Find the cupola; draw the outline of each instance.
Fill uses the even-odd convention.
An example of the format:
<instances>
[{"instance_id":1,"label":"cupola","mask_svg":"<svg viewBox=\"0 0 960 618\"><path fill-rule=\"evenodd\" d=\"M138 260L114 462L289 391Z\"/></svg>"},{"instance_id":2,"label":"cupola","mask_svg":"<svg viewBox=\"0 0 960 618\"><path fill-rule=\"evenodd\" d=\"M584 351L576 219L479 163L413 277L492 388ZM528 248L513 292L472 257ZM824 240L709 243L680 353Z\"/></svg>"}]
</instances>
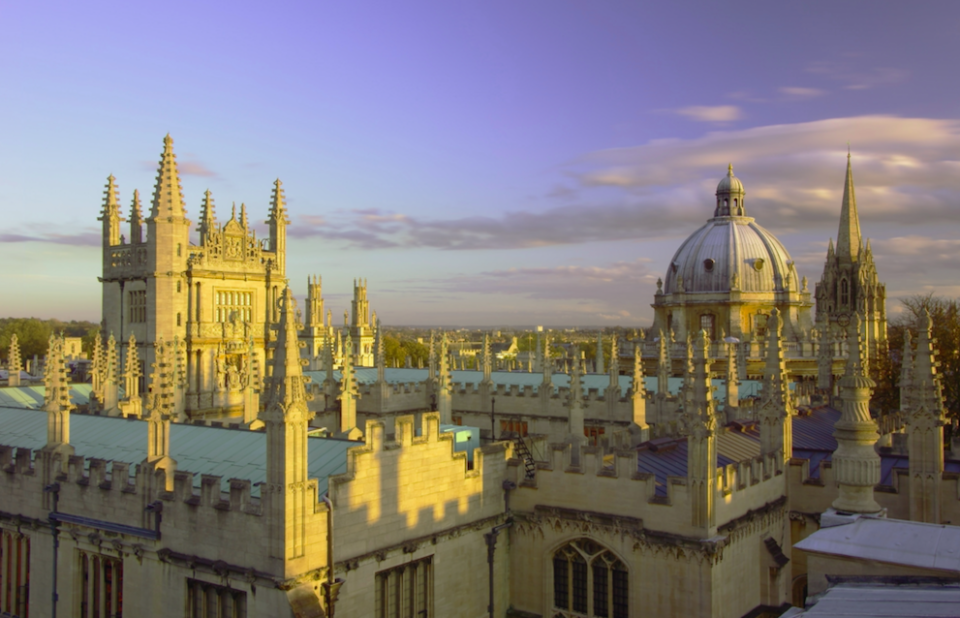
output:
<instances>
[{"instance_id":1,"label":"cupola","mask_svg":"<svg viewBox=\"0 0 960 618\"><path fill-rule=\"evenodd\" d=\"M744 203L745 190L742 183L738 178L734 176L732 164L728 164L728 174L722 179L718 185L716 193L717 202L714 217L731 216L745 216Z\"/></svg>"}]
</instances>

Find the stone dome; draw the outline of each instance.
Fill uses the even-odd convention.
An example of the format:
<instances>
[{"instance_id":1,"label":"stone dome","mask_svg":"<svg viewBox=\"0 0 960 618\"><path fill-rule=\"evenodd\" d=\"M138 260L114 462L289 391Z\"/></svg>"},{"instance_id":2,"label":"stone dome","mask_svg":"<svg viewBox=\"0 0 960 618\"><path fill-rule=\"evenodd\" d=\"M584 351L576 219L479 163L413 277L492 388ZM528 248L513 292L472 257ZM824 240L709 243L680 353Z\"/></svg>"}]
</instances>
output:
<instances>
[{"instance_id":1,"label":"stone dome","mask_svg":"<svg viewBox=\"0 0 960 618\"><path fill-rule=\"evenodd\" d=\"M721 180L717 190L718 204L715 216L683 242L673 257L664 279L663 292L667 294L680 293L721 293L736 289L744 293L770 293L798 289L797 275L790 255L778 239L750 217L744 216L742 197L745 193L742 183L734 176L730 165L727 176ZM739 201L729 201L729 209L724 208L724 200L734 197Z\"/></svg>"}]
</instances>

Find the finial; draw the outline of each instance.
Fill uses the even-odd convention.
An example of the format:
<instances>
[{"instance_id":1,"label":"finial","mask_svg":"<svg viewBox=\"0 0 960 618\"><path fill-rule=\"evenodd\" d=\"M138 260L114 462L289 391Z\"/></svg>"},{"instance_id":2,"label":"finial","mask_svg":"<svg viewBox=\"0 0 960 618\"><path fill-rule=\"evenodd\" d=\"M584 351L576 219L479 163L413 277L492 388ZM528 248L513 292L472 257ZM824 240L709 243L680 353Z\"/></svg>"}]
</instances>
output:
<instances>
[{"instance_id":1,"label":"finial","mask_svg":"<svg viewBox=\"0 0 960 618\"><path fill-rule=\"evenodd\" d=\"M729 163L728 166L728 176L733 176L733 168L732 163Z\"/></svg>"}]
</instances>

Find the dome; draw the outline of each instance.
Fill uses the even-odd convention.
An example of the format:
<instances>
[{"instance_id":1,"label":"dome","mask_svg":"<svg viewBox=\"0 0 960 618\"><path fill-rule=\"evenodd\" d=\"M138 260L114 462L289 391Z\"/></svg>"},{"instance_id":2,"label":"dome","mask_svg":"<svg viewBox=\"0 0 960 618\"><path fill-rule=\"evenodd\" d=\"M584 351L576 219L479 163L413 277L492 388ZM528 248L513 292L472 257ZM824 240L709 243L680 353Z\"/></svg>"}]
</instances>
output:
<instances>
[{"instance_id":1,"label":"dome","mask_svg":"<svg viewBox=\"0 0 960 618\"><path fill-rule=\"evenodd\" d=\"M790 289L797 290L796 275L791 257L785 248L775 236L748 217L717 217L710 220L686 240L676 252L667 271L663 288L665 293L706 293L729 292L732 284L743 293L763 292L768 293L785 290L789 282ZM681 278L683 290L678 289Z\"/></svg>"},{"instance_id":2,"label":"dome","mask_svg":"<svg viewBox=\"0 0 960 618\"><path fill-rule=\"evenodd\" d=\"M672 260L664 280L663 292L667 294L678 293L714 293L729 292L732 287L744 293L769 293L797 289L796 273L792 259L786 249L774 235L756 223L753 218L743 216L743 184L734 176L731 164L726 175L720 182L717 191L717 208L712 219L694 233L679 247Z\"/></svg>"}]
</instances>

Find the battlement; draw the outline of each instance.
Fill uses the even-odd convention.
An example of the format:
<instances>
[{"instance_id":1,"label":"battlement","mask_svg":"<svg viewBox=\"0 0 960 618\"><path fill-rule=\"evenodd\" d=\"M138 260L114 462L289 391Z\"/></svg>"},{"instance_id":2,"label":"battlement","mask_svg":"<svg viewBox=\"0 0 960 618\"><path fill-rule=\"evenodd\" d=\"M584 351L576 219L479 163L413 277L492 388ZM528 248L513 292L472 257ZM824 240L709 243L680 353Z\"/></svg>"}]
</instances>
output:
<instances>
[{"instance_id":1,"label":"battlement","mask_svg":"<svg viewBox=\"0 0 960 618\"><path fill-rule=\"evenodd\" d=\"M60 456L25 448L0 445L0 468L4 473L2 483L12 490L15 486L21 491L36 491L37 496L43 493L40 471L46 466L54 466L50 478L60 483L61 501L62 508L73 498L84 504L88 503L93 492L98 495L97 502L119 514L125 511L122 503L129 496L137 496L137 506L145 499L155 499L192 506L211 507L221 511L236 511L251 515L260 515L260 498L252 495L252 481L244 479L228 479L225 486L222 476L202 474L198 485L195 473L177 470L174 474L174 488L171 493L164 490L164 472L147 465L69 455L65 474L60 466ZM121 502L110 506L110 500L117 500Z\"/></svg>"},{"instance_id":2,"label":"battlement","mask_svg":"<svg viewBox=\"0 0 960 618\"><path fill-rule=\"evenodd\" d=\"M696 534L691 517L691 489L686 476L666 475L659 486L656 475L639 471L638 450L623 447L605 455L603 448L594 446L575 447L568 443L553 443L548 446L548 461L539 465L532 480L522 478L522 463L517 459L511 460L512 478L520 487L514 504L517 509L526 510L540 504L575 509L577 497L587 492L611 514L642 518L648 527L665 530L680 526L688 534ZM785 476L777 465L783 456L778 453L770 453L717 468L714 500L719 526L784 495L786 491ZM739 493L743 496L732 500L733 493Z\"/></svg>"},{"instance_id":3,"label":"battlement","mask_svg":"<svg viewBox=\"0 0 960 618\"><path fill-rule=\"evenodd\" d=\"M421 435L416 435L414 417L407 414L396 418L394 440L387 439L383 421L366 422L365 445L349 448L346 473L330 476L328 494L338 516L335 555L347 558L368 554L387 538L396 543L428 536L439 530L465 525L502 514L504 507L504 493L500 482L505 478L507 446L501 443L474 449L472 470L468 465L467 453L454 451L454 434L440 432L440 418L438 413L426 413L422 415Z\"/></svg>"}]
</instances>

